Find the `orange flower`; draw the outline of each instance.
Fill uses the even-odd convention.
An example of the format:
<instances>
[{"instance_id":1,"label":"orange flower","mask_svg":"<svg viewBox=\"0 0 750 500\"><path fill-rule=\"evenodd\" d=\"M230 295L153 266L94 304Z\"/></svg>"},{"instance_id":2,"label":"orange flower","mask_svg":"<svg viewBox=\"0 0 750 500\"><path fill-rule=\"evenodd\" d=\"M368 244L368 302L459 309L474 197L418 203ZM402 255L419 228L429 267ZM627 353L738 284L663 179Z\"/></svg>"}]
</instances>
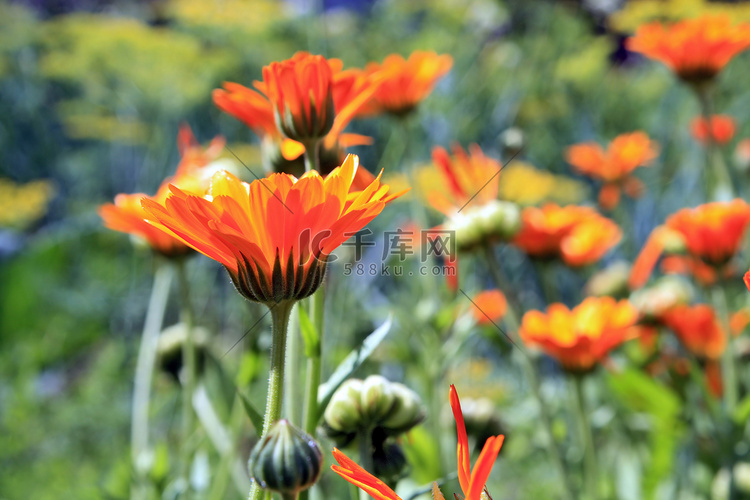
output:
<instances>
[{"instance_id":1,"label":"orange flower","mask_svg":"<svg viewBox=\"0 0 750 500\"><path fill-rule=\"evenodd\" d=\"M726 144L733 138L736 127L735 121L731 116L725 115L714 115L710 117L710 128L704 117L700 116L693 119L690 126L693 137L703 144L706 144L709 133L713 142L720 145Z\"/></svg>"},{"instance_id":2,"label":"orange flower","mask_svg":"<svg viewBox=\"0 0 750 500\"><path fill-rule=\"evenodd\" d=\"M605 182L599 196L599 202L603 209L612 209L619 203L620 190L623 186L628 193L639 194L638 181L630 175L637 167L647 165L653 161L658 154L658 147L656 143L650 140L646 133L638 131L631 133L619 135L609 145L606 152L597 143L583 143L570 146L566 152L566 160L578 171L583 174Z\"/></svg>"},{"instance_id":3,"label":"orange flower","mask_svg":"<svg viewBox=\"0 0 750 500\"><path fill-rule=\"evenodd\" d=\"M452 68L453 60L450 55L439 55L435 52L423 51L414 51L407 60L397 54L392 54L386 57L382 64L369 63L364 70L369 74L382 76L383 80L381 85L368 104L359 112L363 114L375 114L386 112L398 116L402 116L408 114L425 98L432 92L438 80L444 76Z\"/></svg>"},{"instance_id":4,"label":"orange flower","mask_svg":"<svg viewBox=\"0 0 750 500\"><path fill-rule=\"evenodd\" d=\"M388 195L388 186L380 184L380 175L362 192L349 193L358 165L358 158L351 154L341 166L324 179L315 171L306 173L299 179L287 174L275 174L248 184L223 171L214 174L207 197L193 196L174 186L170 187L171 193L162 205L151 199L142 201L151 221L163 224L184 243L225 266L239 292L248 299L269 304L310 296L318 287L324 274L328 255L343 242L377 216L387 203L401 194Z\"/></svg>"},{"instance_id":5,"label":"orange flower","mask_svg":"<svg viewBox=\"0 0 750 500\"><path fill-rule=\"evenodd\" d=\"M713 16L705 15L695 19L686 20L666 26L658 22L646 24L638 28L634 36L626 40L626 46L629 50L641 53L666 65L686 82L698 83L713 79L734 56L750 47L750 23L741 23L734 25L730 17L726 15Z\"/></svg>"},{"instance_id":6,"label":"orange flower","mask_svg":"<svg viewBox=\"0 0 750 500\"><path fill-rule=\"evenodd\" d=\"M683 209L670 216L664 225L655 228L634 263L629 281L630 288L637 288L646 283L653 268L666 246L684 246L690 256L714 267L724 266L736 254L750 220L750 205L739 198L729 202L715 202L704 204L692 209Z\"/></svg>"},{"instance_id":7,"label":"orange flower","mask_svg":"<svg viewBox=\"0 0 750 500\"><path fill-rule=\"evenodd\" d=\"M734 313L730 318L730 322L729 324L732 335L736 337L743 333L744 331L750 323L750 309L744 308Z\"/></svg>"},{"instance_id":8,"label":"orange flower","mask_svg":"<svg viewBox=\"0 0 750 500\"><path fill-rule=\"evenodd\" d=\"M432 207L450 217L471 201L472 204L482 205L497 199L498 193L498 174L503 166L498 161L486 156L477 144L470 145L468 154L459 144L454 144L451 149L453 157L442 147L433 147L432 156L433 162L441 175L441 183L437 188L427 193L428 201Z\"/></svg>"},{"instance_id":9,"label":"orange flower","mask_svg":"<svg viewBox=\"0 0 750 500\"><path fill-rule=\"evenodd\" d=\"M750 291L750 271L749 271L744 274L743 279L744 282L749 291Z\"/></svg>"},{"instance_id":10,"label":"orange flower","mask_svg":"<svg viewBox=\"0 0 750 500\"><path fill-rule=\"evenodd\" d=\"M354 134L344 134L343 130L372 96L379 84L379 79L356 69L344 70L340 59L327 59L304 52L298 52L291 59L273 63L263 69L264 81L254 81L255 91L236 83L224 82L224 89L215 89L212 94L215 105L225 112L244 122L264 141L264 145L277 147L283 159L289 162L296 160L306 151L303 142L316 141L324 137L320 154L321 162L333 157L337 166L343 161L342 147L371 144L370 138Z\"/></svg>"},{"instance_id":11,"label":"orange flower","mask_svg":"<svg viewBox=\"0 0 750 500\"><path fill-rule=\"evenodd\" d=\"M677 337L688 350L700 358L718 359L723 352L727 342L726 335L719 324L711 307L705 304L699 304L694 306L678 305L663 314L662 320L669 328L673 330Z\"/></svg>"},{"instance_id":12,"label":"orange flower","mask_svg":"<svg viewBox=\"0 0 750 500\"><path fill-rule=\"evenodd\" d=\"M485 325L492 324L500 320L504 316L507 309L507 301L503 293L496 288L491 290L486 290L481 292L473 298L473 304L471 310L473 316L479 325Z\"/></svg>"},{"instance_id":13,"label":"orange flower","mask_svg":"<svg viewBox=\"0 0 750 500\"><path fill-rule=\"evenodd\" d=\"M500 435L491 437L486 441L473 470L471 470L467 435L459 399L455 387L451 384L450 391L450 401L457 427L458 443L457 447L458 469L458 477L464 496L464 500L480 500L490 473L504 440L504 436ZM339 464L331 467L333 471L352 484L358 487L377 500L401 500L392 489L350 459L338 449L334 449L333 454ZM445 500L436 483L433 486L433 499L438 500Z\"/></svg>"},{"instance_id":14,"label":"orange flower","mask_svg":"<svg viewBox=\"0 0 750 500\"><path fill-rule=\"evenodd\" d=\"M527 207L522 212L522 229L512 241L529 255L535 258L549 258L560 256L566 264L573 266L581 266L590 264L598 260L621 239L621 231L615 223L599 214L592 208L572 205L563 207L553 204L547 204L541 208L535 207Z\"/></svg>"},{"instance_id":15,"label":"orange flower","mask_svg":"<svg viewBox=\"0 0 750 500\"><path fill-rule=\"evenodd\" d=\"M561 303L550 304L546 314L539 311L529 311L523 317L519 334L525 343L538 345L549 355L557 359L567 370L575 372L584 372L591 369L613 349L625 341L637 336L639 331L636 325L638 313L634 306L626 300L616 301L610 297L590 297L571 310Z\"/></svg>"},{"instance_id":16,"label":"orange flower","mask_svg":"<svg viewBox=\"0 0 750 500\"><path fill-rule=\"evenodd\" d=\"M191 249L158 224L151 224L146 221L147 214L141 206L141 199L149 197L141 192L133 194L118 194L115 198L114 204L105 204L99 207L98 212L104 221L105 226L114 230L131 234L146 241L152 249L166 256L175 256L187 253ZM224 138L216 137L205 150L198 144L189 127L182 126L178 135L178 148L182 157L174 176L165 180L155 195L150 198L160 203L166 199L170 183L178 186L187 191L202 194L208 184L201 174L200 170L218 157L224 146Z\"/></svg>"}]
</instances>

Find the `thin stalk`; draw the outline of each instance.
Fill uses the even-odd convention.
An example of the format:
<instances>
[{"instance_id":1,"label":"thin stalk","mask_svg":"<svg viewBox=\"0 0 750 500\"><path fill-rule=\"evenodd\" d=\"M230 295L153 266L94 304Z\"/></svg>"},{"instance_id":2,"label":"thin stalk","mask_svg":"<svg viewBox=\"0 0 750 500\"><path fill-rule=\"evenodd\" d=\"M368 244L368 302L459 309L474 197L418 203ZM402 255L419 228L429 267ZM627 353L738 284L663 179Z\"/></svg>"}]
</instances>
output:
<instances>
[{"instance_id":1,"label":"thin stalk","mask_svg":"<svg viewBox=\"0 0 750 500\"><path fill-rule=\"evenodd\" d=\"M562 485L562 499L567 500L573 500L574 498L563 458L555 441L552 429L552 422L549 410L541 394L541 386L535 364L524 348L518 333L520 323L516 311L518 302L508 286L492 247L488 245L484 249L485 258L496 286L506 295L508 306L504 319L508 327L510 337L516 346L524 373L528 381L534 397L538 405L543 428L547 434L547 449L558 472Z\"/></svg>"},{"instance_id":2,"label":"thin stalk","mask_svg":"<svg viewBox=\"0 0 750 500\"><path fill-rule=\"evenodd\" d=\"M586 407L583 388L584 376L573 375L574 387L574 391L576 399L576 416L578 423L580 436L584 450L583 474L584 482L584 491L588 500L598 500L597 466L592 429Z\"/></svg>"},{"instance_id":3,"label":"thin stalk","mask_svg":"<svg viewBox=\"0 0 750 500\"><path fill-rule=\"evenodd\" d=\"M295 301L285 301L269 306L272 320L272 342L267 399L261 439L265 436L273 423L280 419L283 397L285 361L288 321ZM264 492L254 481L247 500L260 500Z\"/></svg>"},{"instance_id":4,"label":"thin stalk","mask_svg":"<svg viewBox=\"0 0 750 500\"><path fill-rule=\"evenodd\" d=\"M707 132L705 140L706 164L707 186L708 190L707 195L710 200L721 201L725 201L734 197L733 186L729 172L722 158L718 146L713 137L710 124L713 113L712 84L696 85L695 90L700 103L701 113L705 122Z\"/></svg>"},{"instance_id":5,"label":"thin stalk","mask_svg":"<svg viewBox=\"0 0 750 500\"><path fill-rule=\"evenodd\" d=\"M317 425L318 403L317 405L318 388L320 384L322 343L324 334L324 320L325 298L326 289L324 284L310 299L311 305L311 320L318 334L318 343L317 347L307 361L307 376L305 392L304 411L304 430L309 434L314 436Z\"/></svg>"},{"instance_id":6,"label":"thin stalk","mask_svg":"<svg viewBox=\"0 0 750 500\"><path fill-rule=\"evenodd\" d=\"M140 476L140 468L138 464L149 448L149 408L152 380L158 340L162 324L172 278L172 268L166 262L159 260L156 269L138 354L136 365L131 422L131 456L136 476ZM139 487L131 488L131 499L141 499L146 497L146 491Z\"/></svg>"},{"instance_id":7,"label":"thin stalk","mask_svg":"<svg viewBox=\"0 0 750 500\"><path fill-rule=\"evenodd\" d=\"M316 140L304 144L305 148L304 159L305 171L309 172L313 170L320 171L319 151L321 140Z\"/></svg>"},{"instance_id":8,"label":"thin stalk","mask_svg":"<svg viewBox=\"0 0 750 500\"><path fill-rule=\"evenodd\" d=\"M716 310L721 327L727 337L726 346L721 358L721 368L723 384L723 399L726 418L730 429L735 425L733 419L738 400L738 384L734 340L729 324L729 315L726 297L723 284L721 280L712 287L711 292L712 301ZM735 453L732 444L728 447L728 467L730 491L730 499L734 497L734 492L736 487L734 469L736 461Z\"/></svg>"},{"instance_id":9,"label":"thin stalk","mask_svg":"<svg viewBox=\"0 0 750 500\"><path fill-rule=\"evenodd\" d=\"M300 363L302 362L302 354L304 347L300 337L298 315L291 314L290 317L287 346L286 371L284 395L284 403L286 410L286 418L295 425L302 425L301 414L299 404L301 393L300 388L302 384L301 377ZM296 304L298 309L303 307L305 301L301 301Z\"/></svg>"},{"instance_id":10,"label":"thin stalk","mask_svg":"<svg viewBox=\"0 0 750 500\"><path fill-rule=\"evenodd\" d=\"M358 433L357 438L359 453L359 465L364 469L371 474L374 474L372 451L372 429L368 428L363 428ZM366 500L370 497L364 490L360 489L359 494L360 500Z\"/></svg>"},{"instance_id":11,"label":"thin stalk","mask_svg":"<svg viewBox=\"0 0 750 500\"><path fill-rule=\"evenodd\" d=\"M298 493L281 493L281 496L282 500L297 500L298 496Z\"/></svg>"},{"instance_id":12,"label":"thin stalk","mask_svg":"<svg viewBox=\"0 0 750 500\"><path fill-rule=\"evenodd\" d=\"M185 339L182 346L183 367L181 380L183 385L182 411L183 415L181 443L182 465L182 476L187 478L191 459L190 437L193 433L195 419L192 404L192 398L196 388L197 364L193 331L193 314L190 296L190 287L186 267L186 259L180 259L177 263L178 286L180 295L181 305L180 319L185 331Z\"/></svg>"}]
</instances>

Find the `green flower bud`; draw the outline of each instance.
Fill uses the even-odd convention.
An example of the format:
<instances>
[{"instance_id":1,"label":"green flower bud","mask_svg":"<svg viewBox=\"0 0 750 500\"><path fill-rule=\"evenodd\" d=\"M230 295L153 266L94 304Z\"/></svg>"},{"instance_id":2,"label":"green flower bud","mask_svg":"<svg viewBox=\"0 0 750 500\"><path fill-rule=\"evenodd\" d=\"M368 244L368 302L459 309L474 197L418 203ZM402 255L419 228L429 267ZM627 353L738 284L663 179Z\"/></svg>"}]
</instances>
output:
<instances>
[{"instance_id":1,"label":"green flower bud","mask_svg":"<svg viewBox=\"0 0 750 500\"><path fill-rule=\"evenodd\" d=\"M488 241L499 240L509 240L520 230L521 224L520 210L516 204L498 200L492 200L491 202L476 206L469 205L460 212L455 214L442 226L446 229L455 231L458 250L469 251Z\"/></svg>"},{"instance_id":2,"label":"green flower bud","mask_svg":"<svg viewBox=\"0 0 750 500\"><path fill-rule=\"evenodd\" d=\"M371 375L364 380L360 389L361 399L361 412L364 423L369 424L377 424L390 410L394 403L394 395L391 389L392 385L388 380L379 375Z\"/></svg>"},{"instance_id":3,"label":"green flower bud","mask_svg":"<svg viewBox=\"0 0 750 500\"><path fill-rule=\"evenodd\" d=\"M349 379L342 384L334 393L324 413L324 418L327 425L335 431L346 433L349 432L356 432L361 425L362 417L360 405L363 382L358 379Z\"/></svg>"},{"instance_id":4,"label":"green flower bud","mask_svg":"<svg viewBox=\"0 0 750 500\"><path fill-rule=\"evenodd\" d=\"M418 395L413 391L404 385L399 383L391 383L391 389L394 396L394 401L390 410L378 424L391 434L399 434L407 431L421 422L424 418L424 413L421 407L421 401Z\"/></svg>"},{"instance_id":5,"label":"green flower bud","mask_svg":"<svg viewBox=\"0 0 750 500\"><path fill-rule=\"evenodd\" d=\"M258 483L261 488L285 494L295 494L310 487L317 481L321 471L323 463L322 451L314 438L295 427L286 420L282 419L273 424L266 435L254 447L249 458L248 467L252 479Z\"/></svg>"}]
</instances>

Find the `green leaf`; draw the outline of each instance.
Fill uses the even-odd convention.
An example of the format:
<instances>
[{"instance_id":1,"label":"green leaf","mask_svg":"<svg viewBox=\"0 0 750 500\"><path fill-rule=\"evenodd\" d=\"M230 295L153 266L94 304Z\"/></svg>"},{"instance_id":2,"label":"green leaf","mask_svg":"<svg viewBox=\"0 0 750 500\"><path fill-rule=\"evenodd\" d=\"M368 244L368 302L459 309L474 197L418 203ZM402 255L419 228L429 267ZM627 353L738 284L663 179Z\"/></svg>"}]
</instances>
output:
<instances>
[{"instance_id":1,"label":"green leaf","mask_svg":"<svg viewBox=\"0 0 750 500\"><path fill-rule=\"evenodd\" d=\"M672 473L675 453L684 429L680 422L681 402L678 396L670 389L662 385L644 373L631 369L608 377L609 386L620 402L633 412L649 414L651 425L649 438L650 444L650 463L644 466L642 479L643 491L642 498L654 498L659 484Z\"/></svg>"},{"instance_id":2,"label":"green leaf","mask_svg":"<svg viewBox=\"0 0 750 500\"><path fill-rule=\"evenodd\" d=\"M392 320L393 316L390 314L385 323L378 328L365 339L359 348L352 351L347 356L339 365L329 379L319 387L318 394L318 419L321 418L333 394L336 390L373 352L387 335L392 325Z\"/></svg>"},{"instance_id":3,"label":"green leaf","mask_svg":"<svg viewBox=\"0 0 750 500\"><path fill-rule=\"evenodd\" d=\"M246 395L239 391L237 391L242 401L246 413L250 419L254 428L259 437L261 435L264 423L264 418L262 414L256 410Z\"/></svg>"},{"instance_id":4,"label":"green leaf","mask_svg":"<svg viewBox=\"0 0 750 500\"><path fill-rule=\"evenodd\" d=\"M733 418L736 424L743 424L750 419L750 395L744 398L737 406L734 411Z\"/></svg>"},{"instance_id":5,"label":"green leaf","mask_svg":"<svg viewBox=\"0 0 750 500\"><path fill-rule=\"evenodd\" d=\"M305 355L308 357L320 357L320 338L317 330L311 321L308 315L302 307L298 307L300 332L303 338L305 347Z\"/></svg>"}]
</instances>

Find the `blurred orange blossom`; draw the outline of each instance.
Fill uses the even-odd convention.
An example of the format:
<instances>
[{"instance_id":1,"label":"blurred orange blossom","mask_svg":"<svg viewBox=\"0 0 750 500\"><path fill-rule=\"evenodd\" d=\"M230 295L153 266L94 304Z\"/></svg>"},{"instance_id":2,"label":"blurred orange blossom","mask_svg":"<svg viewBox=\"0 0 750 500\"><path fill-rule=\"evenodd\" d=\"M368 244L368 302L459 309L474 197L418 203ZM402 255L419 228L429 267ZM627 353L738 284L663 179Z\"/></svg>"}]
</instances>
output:
<instances>
[{"instance_id":1,"label":"blurred orange blossom","mask_svg":"<svg viewBox=\"0 0 750 500\"><path fill-rule=\"evenodd\" d=\"M386 57L382 64L373 62L366 65L365 72L371 75L379 75L382 79L382 83L366 106L361 110L361 114L369 115L387 112L397 116L402 116L409 113L425 98L432 92L438 80L450 71L453 61L451 55L442 55L429 51L415 51L407 59L397 54L392 54Z\"/></svg>"},{"instance_id":2,"label":"blurred orange blossom","mask_svg":"<svg viewBox=\"0 0 750 500\"><path fill-rule=\"evenodd\" d=\"M750 205L741 199L725 202L712 202L693 208L682 209L667 218L665 224L654 229L634 263L629 280L630 288L640 288L648 279L652 270L665 248L669 246L683 246L690 256L714 267L723 267L736 254L750 220Z\"/></svg>"},{"instance_id":3,"label":"blurred orange blossom","mask_svg":"<svg viewBox=\"0 0 750 500\"><path fill-rule=\"evenodd\" d=\"M358 167L358 157L350 154L342 165L325 178L315 171L308 172L299 179L287 174L274 174L247 184L224 170L215 174L207 195L202 197L189 194L172 185L170 194L162 204L145 198L143 204L150 222L162 224L174 233L182 242L225 266L239 292L248 299L268 304L300 299L311 295L320 284L324 274L328 255L343 242L376 217L389 202L403 193L388 194L388 185L381 185L379 176L362 192L349 192Z\"/></svg>"},{"instance_id":4,"label":"blurred orange blossom","mask_svg":"<svg viewBox=\"0 0 750 500\"><path fill-rule=\"evenodd\" d=\"M572 310L560 303L551 304L545 313L534 310L524 314L519 332L523 341L527 344L540 346L544 352L558 360L566 370L573 372L585 372L591 369L613 349L629 339L637 337L640 331L636 325L638 318L638 313L634 306L626 300L617 301L610 297L589 297Z\"/></svg>"},{"instance_id":5,"label":"blurred orange blossom","mask_svg":"<svg viewBox=\"0 0 750 500\"><path fill-rule=\"evenodd\" d=\"M142 193L119 194L115 197L114 204L105 204L99 207L98 212L107 228L128 233L147 242L152 249L166 256L175 256L187 253L190 249L161 225L148 223L145 219L147 215L141 205L141 199L150 197ZM178 149L182 157L174 176L166 179L151 199L160 203L167 198L170 183L186 191L201 195L208 186L208 181L200 171L204 167L217 158L224 146L224 138L215 137L205 150L199 145L189 127L181 126L178 136Z\"/></svg>"},{"instance_id":6,"label":"blurred orange blossom","mask_svg":"<svg viewBox=\"0 0 750 500\"><path fill-rule=\"evenodd\" d=\"M573 266L587 265L595 262L620 241L622 234L620 229L613 221L600 215L592 208L573 205L562 207L551 203L540 207L527 207L522 210L522 228L512 242L532 257L542 259L560 257L567 264Z\"/></svg>"},{"instance_id":7,"label":"blurred orange blossom","mask_svg":"<svg viewBox=\"0 0 750 500\"><path fill-rule=\"evenodd\" d=\"M709 135L713 143L721 145L728 143L733 137L736 129L736 125L735 121L731 116L725 115L714 115L710 117L709 125L704 117L698 116L691 121L690 128L692 136L702 144L706 144Z\"/></svg>"},{"instance_id":8,"label":"blurred orange blossom","mask_svg":"<svg viewBox=\"0 0 750 500\"><path fill-rule=\"evenodd\" d=\"M719 323L711 306L704 304L698 304L693 306L683 305L676 306L665 312L662 317L663 323L668 326L687 349L699 358L708 359L718 359L725 349L727 340L726 335Z\"/></svg>"},{"instance_id":9,"label":"blurred orange blossom","mask_svg":"<svg viewBox=\"0 0 750 500\"><path fill-rule=\"evenodd\" d=\"M626 41L627 49L639 53L663 63L685 81L697 84L712 80L734 56L750 47L750 24L744 23L734 24L728 15L704 15L698 18L685 20L669 25L656 22L643 25L638 28L635 34Z\"/></svg>"},{"instance_id":10,"label":"blurred orange blossom","mask_svg":"<svg viewBox=\"0 0 750 500\"><path fill-rule=\"evenodd\" d=\"M578 172L604 182L599 194L599 205L605 209L613 209L619 202L621 189L625 189L629 195L635 197L642 191L642 183L630 174L638 167L648 165L657 157L659 149L657 144L649 138L647 134L640 131L618 135L610 144L605 152L599 144L591 142L572 145L566 151L566 159Z\"/></svg>"}]
</instances>

